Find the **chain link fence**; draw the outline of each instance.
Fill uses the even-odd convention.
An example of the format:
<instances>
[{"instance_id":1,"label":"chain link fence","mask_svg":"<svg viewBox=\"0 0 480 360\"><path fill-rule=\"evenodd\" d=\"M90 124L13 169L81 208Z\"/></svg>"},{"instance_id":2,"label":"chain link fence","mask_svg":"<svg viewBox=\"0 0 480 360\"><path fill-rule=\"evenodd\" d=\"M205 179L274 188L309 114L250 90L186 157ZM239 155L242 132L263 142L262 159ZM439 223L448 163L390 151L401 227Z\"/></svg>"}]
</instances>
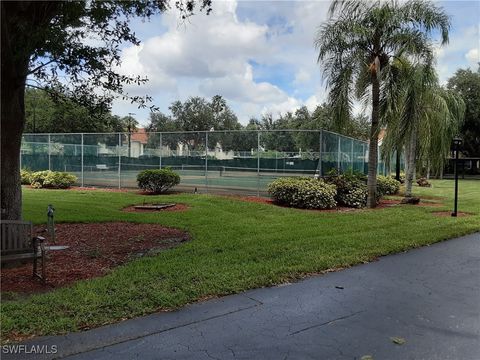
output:
<instances>
[{"instance_id":1,"label":"chain link fence","mask_svg":"<svg viewBox=\"0 0 480 360\"><path fill-rule=\"evenodd\" d=\"M21 166L32 171L49 170L70 172L77 176L79 186L130 188L136 187L136 175L144 169L158 169L168 167L181 174L180 190L195 189L200 192L239 192L256 194L265 193L268 184L275 178L289 176L322 177L334 169L341 172L354 171L366 174L368 170L368 143L360 140L323 130L297 130L245 131L163 132L111 133L24 134L21 149ZM378 173L386 175L391 172L382 160L378 163ZM391 159L390 168L395 170L395 159Z\"/></svg>"}]
</instances>

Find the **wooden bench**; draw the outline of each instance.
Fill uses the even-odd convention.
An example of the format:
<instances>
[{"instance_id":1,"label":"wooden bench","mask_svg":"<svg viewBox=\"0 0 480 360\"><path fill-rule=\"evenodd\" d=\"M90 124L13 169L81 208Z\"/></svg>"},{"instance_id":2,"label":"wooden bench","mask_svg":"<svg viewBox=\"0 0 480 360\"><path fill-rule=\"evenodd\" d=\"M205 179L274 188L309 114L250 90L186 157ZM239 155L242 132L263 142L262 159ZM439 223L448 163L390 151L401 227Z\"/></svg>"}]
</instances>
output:
<instances>
[{"instance_id":1,"label":"wooden bench","mask_svg":"<svg viewBox=\"0 0 480 360\"><path fill-rule=\"evenodd\" d=\"M1 230L1 251L0 258L2 266L4 263L14 262L33 261L33 276L38 278L45 284L45 257L44 238L39 236L33 236L33 227L31 222L7 220L0 220ZM38 271L38 259L41 263L41 272Z\"/></svg>"}]
</instances>

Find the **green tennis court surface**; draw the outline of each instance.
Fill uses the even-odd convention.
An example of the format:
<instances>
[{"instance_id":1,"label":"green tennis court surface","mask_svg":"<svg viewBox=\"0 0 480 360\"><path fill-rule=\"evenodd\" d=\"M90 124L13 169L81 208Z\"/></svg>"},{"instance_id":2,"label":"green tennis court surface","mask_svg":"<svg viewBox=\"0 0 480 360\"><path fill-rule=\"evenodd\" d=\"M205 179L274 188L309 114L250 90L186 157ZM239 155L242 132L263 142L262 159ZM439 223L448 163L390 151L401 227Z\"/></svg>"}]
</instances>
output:
<instances>
[{"instance_id":1,"label":"green tennis court surface","mask_svg":"<svg viewBox=\"0 0 480 360\"><path fill-rule=\"evenodd\" d=\"M262 169L259 171L255 168L215 167L205 172L205 168L190 166L172 166L172 169L180 175L181 179L180 186L197 187L215 187L235 189L256 190L265 191L269 183L278 177L293 176L300 176L313 177L315 174L315 170L302 170ZM103 170L93 166L86 167L83 173L83 186L121 187L128 188L133 188L137 187L136 177L139 172L144 169L132 170L120 170L111 168ZM81 183L82 173L77 171L73 173L78 177L78 182Z\"/></svg>"}]
</instances>

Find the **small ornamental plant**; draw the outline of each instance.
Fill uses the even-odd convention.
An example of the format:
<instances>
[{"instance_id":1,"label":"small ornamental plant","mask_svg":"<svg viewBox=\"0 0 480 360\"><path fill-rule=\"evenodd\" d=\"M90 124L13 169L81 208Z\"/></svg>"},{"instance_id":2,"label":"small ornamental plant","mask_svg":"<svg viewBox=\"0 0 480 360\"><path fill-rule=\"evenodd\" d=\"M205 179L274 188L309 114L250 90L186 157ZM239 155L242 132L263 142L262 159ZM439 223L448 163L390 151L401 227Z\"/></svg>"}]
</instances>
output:
<instances>
[{"instance_id":1,"label":"small ornamental plant","mask_svg":"<svg viewBox=\"0 0 480 360\"><path fill-rule=\"evenodd\" d=\"M327 184L322 179L302 178L278 178L268 185L268 191L273 200L279 204L297 208L314 209L327 209L334 208L336 205L335 197L336 193L336 189L334 185Z\"/></svg>"},{"instance_id":2,"label":"small ornamental plant","mask_svg":"<svg viewBox=\"0 0 480 360\"><path fill-rule=\"evenodd\" d=\"M165 168L163 169L145 170L141 172L137 175L137 179L138 187L143 190L150 193L155 194L159 194L163 193L174 186L180 184L180 176L169 168Z\"/></svg>"}]
</instances>

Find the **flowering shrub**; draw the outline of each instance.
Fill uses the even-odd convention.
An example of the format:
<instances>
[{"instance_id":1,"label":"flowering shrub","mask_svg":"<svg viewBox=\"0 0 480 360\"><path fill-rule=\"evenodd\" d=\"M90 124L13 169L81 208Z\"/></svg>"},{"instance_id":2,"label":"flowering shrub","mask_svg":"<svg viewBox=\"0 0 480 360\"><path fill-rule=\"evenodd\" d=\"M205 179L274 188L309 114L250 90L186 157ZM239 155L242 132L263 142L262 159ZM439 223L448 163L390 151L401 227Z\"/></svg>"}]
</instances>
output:
<instances>
[{"instance_id":1,"label":"flowering shrub","mask_svg":"<svg viewBox=\"0 0 480 360\"><path fill-rule=\"evenodd\" d=\"M338 204L342 206L350 207L359 208L366 206L368 192L366 184L356 176L348 175L335 175L327 178L327 182L335 185L337 189L337 193L335 198Z\"/></svg>"},{"instance_id":2,"label":"flowering shrub","mask_svg":"<svg viewBox=\"0 0 480 360\"><path fill-rule=\"evenodd\" d=\"M149 192L158 194L164 192L174 186L180 183L180 176L169 168L164 169L146 170L140 172L137 176L137 181L139 188Z\"/></svg>"},{"instance_id":3,"label":"flowering shrub","mask_svg":"<svg viewBox=\"0 0 480 360\"><path fill-rule=\"evenodd\" d=\"M30 177L32 187L37 188L46 188L63 189L68 188L72 185L77 181L77 177L71 174L64 172L59 172L47 170L45 171L40 171L32 173Z\"/></svg>"},{"instance_id":4,"label":"flowering shrub","mask_svg":"<svg viewBox=\"0 0 480 360\"><path fill-rule=\"evenodd\" d=\"M377 176L377 194L378 192L379 196L390 195L396 194L399 191L400 187L400 182L390 177L382 176Z\"/></svg>"},{"instance_id":5,"label":"flowering shrub","mask_svg":"<svg viewBox=\"0 0 480 360\"><path fill-rule=\"evenodd\" d=\"M31 183L31 178L32 172L26 169L21 169L20 173L21 177L21 184L24 185L30 185Z\"/></svg>"},{"instance_id":6,"label":"flowering shrub","mask_svg":"<svg viewBox=\"0 0 480 360\"><path fill-rule=\"evenodd\" d=\"M325 209L334 208L336 205L335 197L336 193L336 189L334 185L327 184L322 179L300 178L278 178L268 185L268 192L276 203L298 208L319 209Z\"/></svg>"}]
</instances>

